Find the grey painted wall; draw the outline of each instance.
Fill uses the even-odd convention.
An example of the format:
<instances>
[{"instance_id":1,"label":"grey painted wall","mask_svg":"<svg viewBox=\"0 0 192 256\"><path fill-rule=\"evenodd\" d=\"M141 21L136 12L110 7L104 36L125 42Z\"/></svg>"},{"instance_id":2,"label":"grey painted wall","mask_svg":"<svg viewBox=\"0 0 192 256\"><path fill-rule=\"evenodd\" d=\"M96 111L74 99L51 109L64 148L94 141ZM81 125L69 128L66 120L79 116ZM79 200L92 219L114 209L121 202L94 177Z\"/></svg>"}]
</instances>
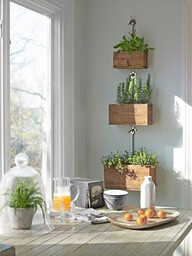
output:
<instances>
[{"instance_id":1,"label":"grey painted wall","mask_svg":"<svg viewBox=\"0 0 192 256\"><path fill-rule=\"evenodd\" d=\"M75 76L74 80L75 86L75 176L87 177L86 166L86 132L87 128L86 123L86 81L87 77L86 54L86 45L87 47L86 38L86 0L76 0L74 8L74 25L75 33L74 37L75 41L74 46L75 47L74 51L75 59L74 63L75 65L74 70Z\"/></svg>"},{"instance_id":2,"label":"grey painted wall","mask_svg":"<svg viewBox=\"0 0 192 256\"><path fill-rule=\"evenodd\" d=\"M183 10L184 6L181 0L109 0L75 0L75 74L76 108L76 175L103 179L103 168L100 162L101 156L117 149L121 152L125 150L131 150L131 139L128 133L129 126L109 126L108 121L108 104L115 102L115 93L118 82L123 82L131 70L118 70L112 68L112 59L113 45L119 42L123 34L127 34L130 30L128 22L132 14L137 20L136 30L138 34L145 37L146 42L155 47L155 51L149 53L149 68L145 70L138 70L137 75L145 80L149 72L151 76L153 89L154 119L154 125L145 127L137 127L136 142L136 148L145 147L150 152L156 152L159 157L159 164L157 172L157 204L173 206L184 206L183 196L184 190L183 180L179 178L183 171L182 148L183 133L181 119L180 102L183 97L183 48L184 44L183 35L184 25ZM130 202L139 204L139 192L130 192Z\"/></svg>"}]
</instances>

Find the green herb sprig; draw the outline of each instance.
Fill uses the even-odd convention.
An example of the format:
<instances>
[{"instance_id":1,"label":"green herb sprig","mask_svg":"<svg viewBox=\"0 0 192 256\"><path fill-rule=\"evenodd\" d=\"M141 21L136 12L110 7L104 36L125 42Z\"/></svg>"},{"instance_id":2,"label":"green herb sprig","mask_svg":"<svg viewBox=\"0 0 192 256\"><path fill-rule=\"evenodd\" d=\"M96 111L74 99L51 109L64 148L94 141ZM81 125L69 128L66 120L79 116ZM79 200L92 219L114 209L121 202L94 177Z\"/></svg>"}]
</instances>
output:
<instances>
[{"instance_id":1,"label":"green herb sprig","mask_svg":"<svg viewBox=\"0 0 192 256\"><path fill-rule=\"evenodd\" d=\"M135 103L140 104L151 103L152 94L151 81L150 74L148 74L148 77L146 82L143 87L142 85L142 81L137 79L137 76L135 72L132 72L126 80L126 83L122 82L117 86L116 97L116 102L119 104L133 104Z\"/></svg>"},{"instance_id":2,"label":"green herb sprig","mask_svg":"<svg viewBox=\"0 0 192 256\"><path fill-rule=\"evenodd\" d=\"M121 154L117 151L115 149L114 153L110 153L110 154L106 156L102 156L101 161L103 165L104 166L109 168L111 167L115 167L118 171L122 172L125 171L125 165L129 164L134 165L151 165L152 168L155 168L157 166L158 162L157 158L158 158L157 154L148 154L145 149L146 148L141 148L133 153L130 154L127 150L124 154Z\"/></svg>"},{"instance_id":3,"label":"green herb sprig","mask_svg":"<svg viewBox=\"0 0 192 256\"><path fill-rule=\"evenodd\" d=\"M116 52L127 51L130 53L132 53L134 51L145 51L154 50L154 48L149 47L149 45L144 42L144 37L139 37L135 34L137 33L129 33L129 37L125 36L126 35L122 36L122 40L118 44L113 47L118 50Z\"/></svg>"}]
</instances>

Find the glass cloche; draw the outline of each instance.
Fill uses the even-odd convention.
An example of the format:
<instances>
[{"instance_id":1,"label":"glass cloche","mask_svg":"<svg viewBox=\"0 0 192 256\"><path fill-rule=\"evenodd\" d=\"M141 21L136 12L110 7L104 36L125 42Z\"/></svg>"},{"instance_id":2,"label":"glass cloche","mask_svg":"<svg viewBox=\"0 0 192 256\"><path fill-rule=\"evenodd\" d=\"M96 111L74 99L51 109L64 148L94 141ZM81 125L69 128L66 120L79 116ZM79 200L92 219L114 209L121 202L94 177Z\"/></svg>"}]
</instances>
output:
<instances>
[{"instance_id":1,"label":"glass cloche","mask_svg":"<svg viewBox=\"0 0 192 256\"><path fill-rule=\"evenodd\" d=\"M4 175L0 184L0 234L9 236L20 235L39 235L47 233L53 230L53 228L47 211L46 202L43 183L41 177L37 171L32 168L28 166L28 156L24 154L20 153L15 158L16 166L12 168Z\"/></svg>"}]
</instances>

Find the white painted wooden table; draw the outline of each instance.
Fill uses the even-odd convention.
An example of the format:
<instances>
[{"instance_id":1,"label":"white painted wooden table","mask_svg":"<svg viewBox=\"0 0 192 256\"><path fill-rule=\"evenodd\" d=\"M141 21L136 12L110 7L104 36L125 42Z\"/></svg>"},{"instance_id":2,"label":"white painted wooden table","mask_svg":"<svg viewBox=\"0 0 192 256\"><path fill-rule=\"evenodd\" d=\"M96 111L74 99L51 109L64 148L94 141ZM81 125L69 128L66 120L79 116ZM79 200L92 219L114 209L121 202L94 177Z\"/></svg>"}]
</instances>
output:
<instances>
[{"instance_id":1,"label":"white painted wooden table","mask_svg":"<svg viewBox=\"0 0 192 256\"><path fill-rule=\"evenodd\" d=\"M15 246L17 256L52 256L50 255L59 256L84 256L88 255L113 256L113 255L118 256L133 255L137 256L142 255L142 256L157 255L171 255L186 236L192 228L192 222L190 218L192 217L192 210L182 209L174 209L181 213L180 217L173 222L157 227L145 230L131 230L118 227L109 223L101 224L74 223L72 224L63 224L58 220L54 220L55 230L48 234L42 236L24 237L1 237L0 242L3 243L13 245Z\"/></svg>"}]
</instances>

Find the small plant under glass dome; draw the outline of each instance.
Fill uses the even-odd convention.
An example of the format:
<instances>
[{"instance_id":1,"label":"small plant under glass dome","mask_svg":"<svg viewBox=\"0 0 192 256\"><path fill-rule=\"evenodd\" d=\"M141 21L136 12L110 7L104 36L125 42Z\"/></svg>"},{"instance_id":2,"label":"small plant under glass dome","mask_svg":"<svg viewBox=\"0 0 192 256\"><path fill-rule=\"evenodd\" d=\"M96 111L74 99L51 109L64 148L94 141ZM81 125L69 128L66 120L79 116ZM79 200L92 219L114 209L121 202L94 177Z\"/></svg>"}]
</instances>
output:
<instances>
[{"instance_id":1,"label":"small plant under glass dome","mask_svg":"<svg viewBox=\"0 0 192 256\"><path fill-rule=\"evenodd\" d=\"M26 180L21 178L17 178L16 181L15 188L11 190L7 188L7 192L6 192L2 195L5 196L5 200L6 200L4 207L8 206L8 212L11 224L11 226L15 229L27 229L31 228L33 217L36 212L37 212L37 208L40 207L44 221L44 225L45 223L45 212L46 206L42 193L41 193L37 183L35 182L34 178L30 178Z\"/></svg>"},{"instance_id":2,"label":"small plant under glass dome","mask_svg":"<svg viewBox=\"0 0 192 256\"><path fill-rule=\"evenodd\" d=\"M53 227L51 223L50 218L47 211L46 203L46 199L45 195L43 182L41 177L37 171L32 168L28 166L28 157L24 154L21 153L16 156L15 160L16 166L12 168L4 175L0 184L0 234L5 235L11 236L16 235L22 235L19 230L25 229L25 235L35 235L38 231L38 234L44 234L49 232L53 230Z\"/></svg>"}]
</instances>

